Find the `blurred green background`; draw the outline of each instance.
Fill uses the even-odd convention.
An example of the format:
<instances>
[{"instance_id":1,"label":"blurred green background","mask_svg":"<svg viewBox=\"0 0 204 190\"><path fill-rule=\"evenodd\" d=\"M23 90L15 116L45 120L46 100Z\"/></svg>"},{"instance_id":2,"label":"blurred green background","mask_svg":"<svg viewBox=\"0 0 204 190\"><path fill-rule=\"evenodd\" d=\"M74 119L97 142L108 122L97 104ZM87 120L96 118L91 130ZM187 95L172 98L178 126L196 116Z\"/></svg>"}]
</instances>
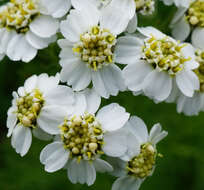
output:
<instances>
[{"instance_id":1,"label":"blurred green background","mask_svg":"<svg viewBox=\"0 0 204 190\"><path fill-rule=\"evenodd\" d=\"M147 179L140 189L143 190L204 190L204 112L195 117L187 117L181 114L176 114L176 106L172 104L161 103L156 105L150 100L143 96L135 97L129 92L125 92L108 100L103 100L103 105L113 102L117 102L126 108L132 115L136 115L140 117L145 121L149 128L156 122L160 122L164 128L170 133L167 138L159 144L158 149L164 156L164 158L158 158L157 167L153 176ZM56 44L51 44L48 48L39 52L37 57L30 63L12 62L7 58L1 61L0 68L0 190L59 190L63 189L78 190L110 190L113 182L116 179L106 174L98 174L96 182L93 186L89 187L85 185L74 185L69 182L66 175L66 171L62 170L52 174L46 173L39 161L39 154L42 149L47 143L34 139L32 146L28 154L22 158L15 152L10 143L10 139L6 138L7 129L6 128L6 114L12 99L12 91L16 90L19 86L23 85L25 79L34 74L39 74L45 72L52 75L61 70L58 64L58 60L59 49ZM156 11L154 15L150 17L144 17L140 15L139 26L145 26L152 25L168 34L169 32L168 26L176 9L175 7L166 7L161 2L157 3ZM1 5L4 2L0 1Z\"/></svg>"}]
</instances>

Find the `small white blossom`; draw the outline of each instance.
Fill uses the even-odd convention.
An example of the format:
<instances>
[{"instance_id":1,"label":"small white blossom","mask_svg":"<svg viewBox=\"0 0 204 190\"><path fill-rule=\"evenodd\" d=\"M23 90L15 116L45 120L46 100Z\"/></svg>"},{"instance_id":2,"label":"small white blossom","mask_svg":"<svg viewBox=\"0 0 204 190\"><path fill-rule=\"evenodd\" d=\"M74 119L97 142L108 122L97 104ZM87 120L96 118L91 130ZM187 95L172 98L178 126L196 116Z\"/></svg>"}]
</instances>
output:
<instances>
[{"instance_id":1,"label":"small white blossom","mask_svg":"<svg viewBox=\"0 0 204 190\"><path fill-rule=\"evenodd\" d=\"M141 92L150 98L154 99L157 103L165 100L169 97L172 92L175 84L183 94L189 97L193 97L194 91L199 89L199 81L197 76L192 70L197 68L198 64L195 58L194 49L190 44L178 42L172 38L162 33L156 29L152 27L146 27L144 28L138 28L138 30L143 36L144 34L144 39L133 36L125 36L118 39L118 43L116 47L116 62L120 63L127 64L123 71L124 77L127 85L130 90L137 93Z\"/></svg>"},{"instance_id":2,"label":"small white blossom","mask_svg":"<svg viewBox=\"0 0 204 190\"><path fill-rule=\"evenodd\" d=\"M193 45L198 48L204 49L204 4L204 0L193 0L188 8L179 8L172 21L171 25L172 31L172 35L177 39L183 41L188 38L188 37L191 33L191 39Z\"/></svg>"},{"instance_id":3,"label":"small white blossom","mask_svg":"<svg viewBox=\"0 0 204 190\"><path fill-rule=\"evenodd\" d=\"M45 165L45 170L48 172L54 172L64 167L67 171L68 177L72 183L79 183L83 184L85 183L89 186L93 184L96 178L96 171L103 172L108 172L112 171L112 166L101 158L102 155L108 155L114 157L118 157L122 155L128 150L125 142L126 138L123 128L129 117L129 115L124 108L114 103L102 108L96 113L100 105L101 99L93 90L88 89L83 92L76 93L76 99L75 110L72 115L67 115L64 120L62 120L60 125L55 130L55 134L59 135L56 141L46 146L42 151L40 155L40 162ZM49 129L45 132L49 133Z\"/></svg>"},{"instance_id":4,"label":"small white blossom","mask_svg":"<svg viewBox=\"0 0 204 190\"><path fill-rule=\"evenodd\" d=\"M4 5L0 7L0 51L6 54L11 60L16 61L22 60L24 62L28 62L32 60L37 54L37 50L46 48L49 44L53 42L57 39L56 34L59 27L59 23L56 17L60 17L64 15L69 9L71 5L70 0L59 0L55 1L41 0L12 0Z\"/></svg>"},{"instance_id":5,"label":"small white blossom","mask_svg":"<svg viewBox=\"0 0 204 190\"><path fill-rule=\"evenodd\" d=\"M113 183L112 190L121 190L130 189L139 190L140 186L145 179L153 174L155 168L156 162L156 158L161 155L157 152L156 145L157 143L167 136L168 133L166 131L162 131L161 124L155 124L152 128L149 134L146 126L144 122L139 118L133 115L127 123L125 127L129 133L127 137L127 143L128 147L127 151L122 158L124 161L117 159L112 158L110 161L113 162L115 172L111 173L119 178Z\"/></svg>"},{"instance_id":6,"label":"small white blossom","mask_svg":"<svg viewBox=\"0 0 204 190\"><path fill-rule=\"evenodd\" d=\"M72 108L72 104L74 103L74 94L70 88L66 86L58 85L59 81L59 77L58 73L55 77L50 77L46 74L42 74L38 76L34 75L26 80L24 86L19 88L17 92L13 92L13 96L12 105L8 111L7 126L9 130L7 136L9 137L12 135L11 143L16 152L23 156L27 153L31 145L32 139L32 132L35 137L43 140L47 140L52 137L44 131L48 128L51 130L59 125L61 121L64 117L61 114L65 112L63 107L66 106L71 112Z\"/></svg>"},{"instance_id":7,"label":"small white blossom","mask_svg":"<svg viewBox=\"0 0 204 190\"><path fill-rule=\"evenodd\" d=\"M65 39L59 40L58 43L62 50L60 54L60 64L62 67L61 74L60 72L62 82L67 82L67 84L72 86L74 90L79 91L84 89L92 82L94 88L102 97L107 98L111 95L116 96L119 91L123 91L126 89L120 68L115 63L115 55L114 51L117 41L117 35L124 31L127 26L129 19L123 17L124 11L116 8L113 11L112 7L108 6L103 9L98 9L96 5L87 0L83 0L83 4L80 0L76 0L72 3L75 9L71 11L66 20L61 22L60 28Z\"/></svg>"}]
</instances>

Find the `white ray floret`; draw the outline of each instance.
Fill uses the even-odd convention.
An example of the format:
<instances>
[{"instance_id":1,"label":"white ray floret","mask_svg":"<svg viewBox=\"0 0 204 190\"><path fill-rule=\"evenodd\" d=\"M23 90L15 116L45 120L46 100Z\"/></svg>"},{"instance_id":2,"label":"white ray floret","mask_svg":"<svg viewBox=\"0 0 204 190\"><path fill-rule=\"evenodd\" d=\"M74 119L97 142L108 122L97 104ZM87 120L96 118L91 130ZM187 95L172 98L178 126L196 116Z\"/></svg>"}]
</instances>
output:
<instances>
[{"instance_id":1,"label":"white ray floret","mask_svg":"<svg viewBox=\"0 0 204 190\"><path fill-rule=\"evenodd\" d=\"M71 5L69 0L63 0L53 1L41 0L11 0L8 3L0 7L0 51L6 54L11 60L16 61L22 60L24 62L28 62L32 60L37 54L37 50L46 48L48 45L56 40L56 34L59 28L59 21L54 17L60 17L64 15L69 9Z\"/></svg>"},{"instance_id":2,"label":"white ray floret","mask_svg":"<svg viewBox=\"0 0 204 190\"><path fill-rule=\"evenodd\" d=\"M59 125L61 121L64 117L62 116L66 111L71 113L73 107L74 101L74 93L70 88L66 86L58 85L59 81L59 73L54 77L50 77L46 74L42 74L38 76L34 75L26 80L24 86L19 88L17 92L13 92L13 98L12 105L8 111L7 125L8 131L7 137L12 136L11 143L16 152L23 156L27 153L31 145L32 139L32 132L35 137L44 140L48 140L52 137L44 131L48 128L51 130ZM66 109L63 107L66 106Z\"/></svg>"},{"instance_id":3,"label":"white ray floret","mask_svg":"<svg viewBox=\"0 0 204 190\"><path fill-rule=\"evenodd\" d=\"M204 49L204 4L204 0L193 0L188 8L179 8L172 21L171 25L172 31L172 35L177 39L183 41L188 38L188 37L191 33L191 41L194 46L195 47L199 48Z\"/></svg>"},{"instance_id":4,"label":"white ray floret","mask_svg":"<svg viewBox=\"0 0 204 190\"><path fill-rule=\"evenodd\" d=\"M54 172L62 168L66 168L68 177L72 183L78 183L92 185L96 178L96 171L103 172L108 172L112 171L112 166L100 157L103 155L108 155L114 157L118 157L122 155L128 150L125 142L126 138L123 128L129 117L129 114L120 106L114 103L102 108L97 112L101 101L100 97L92 90L87 89L83 92L76 93L77 101L75 105L75 110L73 114L67 115L58 127L56 127L55 133L59 136L56 141L46 146L42 151L40 155L40 162L45 165L45 170L48 172ZM50 132L48 127L46 132Z\"/></svg>"},{"instance_id":5,"label":"white ray floret","mask_svg":"<svg viewBox=\"0 0 204 190\"><path fill-rule=\"evenodd\" d=\"M127 26L129 19L122 16L124 12L120 9L112 9L112 7L108 6L103 9L98 9L96 5L87 0L82 1L76 0L72 3L75 9L71 10L66 20L61 22L60 28L65 39L59 40L58 43L62 49L60 55L60 64L62 67L61 74L61 81L65 82L73 87L74 90L79 91L84 89L92 82L93 86L97 93L106 98L112 95L116 96L119 91L123 91L126 89L120 68L115 63L115 55L114 51L117 41L117 35L124 31Z\"/></svg>"},{"instance_id":6,"label":"white ray floret","mask_svg":"<svg viewBox=\"0 0 204 190\"><path fill-rule=\"evenodd\" d=\"M114 183L111 190L122 190L126 189L131 190L138 190L145 179L153 174L155 168L156 162L157 157L161 155L157 152L156 145L157 143L167 136L168 133L166 131L162 131L161 124L155 124L152 128L149 134L146 126L144 122L139 118L133 115L127 123L125 127L129 134L127 137L127 141L128 147L127 151L124 155L123 160L115 159L114 158L110 159L111 163L113 162L115 171L112 174L119 177Z\"/></svg>"},{"instance_id":7,"label":"white ray floret","mask_svg":"<svg viewBox=\"0 0 204 190\"><path fill-rule=\"evenodd\" d=\"M136 92L142 92L148 97L153 99L157 102L163 101L167 99L173 91L175 84L183 94L189 97L193 97L194 91L199 89L199 81L197 75L193 71L193 69L196 69L199 65L195 59L194 48L189 44L185 43L181 43L166 35L162 33L156 29L152 27L146 27L144 28L138 28L138 31L143 35L145 39L132 36L125 36L118 39L118 43L116 47L116 62L127 64L123 71L124 76L126 84L131 91Z\"/></svg>"}]
</instances>

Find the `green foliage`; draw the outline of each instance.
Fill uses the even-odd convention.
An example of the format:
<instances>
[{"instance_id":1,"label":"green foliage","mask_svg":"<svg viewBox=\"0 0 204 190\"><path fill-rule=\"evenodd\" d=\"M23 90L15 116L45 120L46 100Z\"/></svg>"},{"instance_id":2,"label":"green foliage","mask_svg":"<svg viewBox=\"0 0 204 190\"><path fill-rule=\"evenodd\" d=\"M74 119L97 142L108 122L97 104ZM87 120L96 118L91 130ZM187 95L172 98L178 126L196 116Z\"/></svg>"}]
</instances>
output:
<instances>
[{"instance_id":1,"label":"green foliage","mask_svg":"<svg viewBox=\"0 0 204 190\"><path fill-rule=\"evenodd\" d=\"M141 190L156 190L160 189L171 190L203 190L204 188L204 148L204 130L203 126L204 120L204 115L202 112L199 116L193 117L187 117L181 114L176 114L176 105L167 103L156 104L144 96L135 97L129 92L125 92L116 97L112 97L108 100L103 100L103 105L113 102L117 102L126 108L132 115L136 115L140 117L145 121L149 128L156 122L160 122L169 133L168 137L158 145L158 150L165 156L158 159L157 166L154 175L150 178L142 185ZM39 74L44 72L53 75L60 70L58 54L59 50L57 44L52 44L47 49L40 51L37 57L30 63L13 62L6 58L0 64L0 138L0 190L48 190L64 189L77 190L110 190L113 182L114 178L110 176L102 174L98 174L96 184L90 187L79 185L74 185L70 183L66 176L66 171L62 170L53 174L46 173L39 161L39 156L40 152L47 142L42 142L35 139L29 152L26 156L22 158L17 154L11 146L10 139L6 139L6 113L11 103L12 97L12 92L22 85L25 79L34 74ZM166 7L159 1L155 14L150 17L146 17L140 16L140 26L147 26L152 25L168 34L170 32L168 26L175 11L175 7ZM0 1L1 4L7 1Z\"/></svg>"}]
</instances>

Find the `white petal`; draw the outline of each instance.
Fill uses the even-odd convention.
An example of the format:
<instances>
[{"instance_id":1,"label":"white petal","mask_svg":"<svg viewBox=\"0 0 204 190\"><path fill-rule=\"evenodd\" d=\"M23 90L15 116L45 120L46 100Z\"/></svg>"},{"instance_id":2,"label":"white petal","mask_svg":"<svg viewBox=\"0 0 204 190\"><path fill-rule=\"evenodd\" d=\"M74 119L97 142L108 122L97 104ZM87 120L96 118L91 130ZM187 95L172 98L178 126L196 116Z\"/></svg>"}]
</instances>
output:
<instances>
[{"instance_id":1,"label":"white petal","mask_svg":"<svg viewBox=\"0 0 204 190\"><path fill-rule=\"evenodd\" d=\"M85 15L84 15L87 20L90 24L92 26L93 26L97 25L99 20L100 14L99 10L97 9L95 1L94 3L93 3L88 0L82 0L84 1L78 0L72 0L72 4L74 8L78 10L83 11Z\"/></svg>"},{"instance_id":2,"label":"white petal","mask_svg":"<svg viewBox=\"0 0 204 190\"><path fill-rule=\"evenodd\" d=\"M14 112L18 109L14 106L13 106L9 108L7 115L7 127L9 131L8 132L7 137L10 137L13 131L15 126L16 126L17 121L17 117L15 113Z\"/></svg>"},{"instance_id":3,"label":"white petal","mask_svg":"<svg viewBox=\"0 0 204 190\"><path fill-rule=\"evenodd\" d=\"M127 177L122 177L117 179L114 183L112 187L112 190L139 190L140 187L143 181L143 180L138 178L138 179L134 177L126 176Z\"/></svg>"},{"instance_id":4,"label":"white petal","mask_svg":"<svg viewBox=\"0 0 204 190\"><path fill-rule=\"evenodd\" d=\"M113 167L107 162L101 159L96 159L93 163L96 170L97 171L103 173L108 172L112 172L113 171Z\"/></svg>"},{"instance_id":5,"label":"white petal","mask_svg":"<svg viewBox=\"0 0 204 190\"><path fill-rule=\"evenodd\" d=\"M110 132L105 133L104 137L104 141L105 143L103 147L102 148L105 154L112 157L119 157L123 155L127 150L127 148L126 143L124 143L126 140L126 135L124 134L124 130L116 130L118 131Z\"/></svg>"},{"instance_id":6,"label":"white petal","mask_svg":"<svg viewBox=\"0 0 204 190\"><path fill-rule=\"evenodd\" d=\"M156 100L157 101L163 101L166 99L167 99L171 92L172 88L172 79L167 73L162 71L160 72L159 72L156 70L155 70L148 74L144 81L143 85L143 90L146 96L147 96Z\"/></svg>"},{"instance_id":7,"label":"white petal","mask_svg":"<svg viewBox=\"0 0 204 190\"><path fill-rule=\"evenodd\" d=\"M72 42L75 42L80 40L80 35L87 31L89 29L94 26L92 22L92 20L87 19L87 15L89 19L89 16L85 12L77 10L71 10L70 14L68 15L67 20L61 22L60 27L61 33L62 31L63 36Z\"/></svg>"},{"instance_id":8,"label":"white petal","mask_svg":"<svg viewBox=\"0 0 204 190\"><path fill-rule=\"evenodd\" d=\"M126 15L120 15L123 16L128 16L129 20L130 19L134 16L136 9L136 5L134 1L132 0L112 0L109 6L112 6L114 12L114 8L118 8L122 10L125 10L126 11Z\"/></svg>"},{"instance_id":9,"label":"white petal","mask_svg":"<svg viewBox=\"0 0 204 190\"><path fill-rule=\"evenodd\" d=\"M177 21L178 23L181 18L182 20L182 18L187 10L187 9L183 7L179 7L177 11L174 15L174 18L172 19L170 27L173 27L175 23L176 25Z\"/></svg>"},{"instance_id":10,"label":"white petal","mask_svg":"<svg viewBox=\"0 0 204 190\"><path fill-rule=\"evenodd\" d=\"M0 52L3 53L7 51L8 45L11 39L12 39L17 35L16 32L12 31L14 30L9 31L6 29L5 29L2 35L0 43Z\"/></svg>"},{"instance_id":11,"label":"white petal","mask_svg":"<svg viewBox=\"0 0 204 190\"><path fill-rule=\"evenodd\" d=\"M59 74L56 74L56 76L52 76L50 77L45 73L44 73L38 76L37 84L37 87L43 94L44 95L46 96L47 93L49 93L49 91L57 87L57 86L59 82Z\"/></svg>"},{"instance_id":12,"label":"white petal","mask_svg":"<svg viewBox=\"0 0 204 190\"><path fill-rule=\"evenodd\" d=\"M142 144L146 142L147 142L148 138L148 131L146 125L142 119L136 116L132 116L128 122L130 125L129 129L131 132L131 133L135 135L140 142Z\"/></svg>"},{"instance_id":13,"label":"white petal","mask_svg":"<svg viewBox=\"0 0 204 190\"><path fill-rule=\"evenodd\" d=\"M143 82L146 76L152 71L152 66L147 63L141 60L136 63L129 64L124 68L123 73L125 80L126 84L131 91L137 91L135 92L142 90L143 84Z\"/></svg>"},{"instance_id":14,"label":"white petal","mask_svg":"<svg viewBox=\"0 0 204 190\"><path fill-rule=\"evenodd\" d=\"M40 115L38 117L37 122L41 129L48 133L52 135L59 134L60 132L58 126L64 121L65 117L67 115L67 111L66 109L60 106L51 105L49 106L44 106L41 110Z\"/></svg>"},{"instance_id":15,"label":"white petal","mask_svg":"<svg viewBox=\"0 0 204 190\"><path fill-rule=\"evenodd\" d=\"M30 45L25 38L25 35L17 34L19 35L15 35L10 41L8 45L7 52L8 57L12 60L14 61L18 61L21 60L25 62L29 62L30 61L36 56L37 52L37 50Z\"/></svg>"},{"instance_id":16,"label":"white petal","mask_svg":"<svg viewBox=\"0 0 204 190\"><path fill-rule=\"evenodd\" d=\"M126 30L127 30L128 33L134 33L135 32L137 28L138 22L137 14L135 13L133 17L130 21L128 25Z\"/></svg>"},{"instance_id":17,"label":"white petal","mask_svg":"<svg viewBox=\"0 0 204 190\"><path fill-rule=\"evenodd\" d=\"M125 64L134 63L139 59L141 58L143 42L142 40L136 37L132 36L123 36L125 37L120 37L117 41L115 52L116 58L115 58L117 63Z\"/></svg>"},{"instance_id":18,"label":"white petal","mask_svg":"<svg viewBox=\"0 0 204 190\"><path fill-rule=\"evenodd\" d=\"M78 182L82 184L87 183L88 186L92 185L95 181L96 177L96 171L93 164L90 162L82 160L81 160L79 164L77 161L73 159L68 165L68 176L71 182L75 184Z\"/></svg>"},{"instance_id":19,"label":"white petal","mask_svg":"<svg viewBox=\"0 0 204 190\"><path fill-rule=\"evenodd\" d=\"M79 115L84 114L85 110L86 112L87 105L86 98L83 92L76 92L75 95L75 99L74 110L74 114Z\"/></svg>"},{"instance_id":20,"label":"white petal","mask_svg":"<svg viewBox=\"0 0 204 190\"><path fill-rule=\"evenodd\" d=\"M45 6L49 14L51 14L53 17L58 18L62 17L63 16L67 13L71 6L71 1L69 0L59 0L55 1L45 0L41 0L42 5L44 5L44 8Z\"/></svg>"},{"instance_id":21,"label":"white petal","mask_svg":"<svg viewBox=\"0 0 204 190\"><path fill-rule=\"evenodd\" d=\"M147 37L151 37L152 35L157 38L161 39L165 37L166 35L161 32L155 28L150 26L151 27L141 27L136 29L142 34Z\"/></svg>"},{"instance_id":22,"label":"white petal","mask_svg":"<svg viewBox=\"0 0 204 190\"><path fill-rule=\"evenodd\" d=\"M49 44L55 41L56 41L57 38L56 35L54 35L48 38L42 38L34 34L33 32L29 31L26 34L26 39L31 46L37 49L42 49L48 47Z\"/></svg>"},{"instance_id":23,"label":"white petal","mask_svg":"<svg viewBox=\"0 0 204 190\"><path fill-rule=\"evenodd\" d=\"M87 105L86 110L88 113L95 114L99 107L101 102L101 97L96 93L94 89L86 89L84 92L85 97L86 99L86 103Z\"/></svg>"},{"instance_id":24,"label":"white petal","mask_svg":"<svg viewBox=\"0 0 204 190\"><path fill-rule=\"evenodd\" d=\"M97 115L97 119L99 120L101 124L103 129L109 131L114 131L119 129L122 128L129 118L129 113L126 112L124 108L115 103L113 103L100 109Z\"/></svg>"},{"instance_id":25,"label":"white petal","mask_svg":"<svg viewBox=\"0 0 204 190\"><path fill-rule=\"evenodd\" d=\"M193 30L191 38L193 46L197 48L204 49L204 28L201 28L197 27L197 28Z\"/></svg>"},{"instance_id":26,"label":"white petal","mask_svg":"<svg viewBox=\"0 0 204 190\"><path fill-rule=\"evenodd\" d=\"M30 128L21 126L22 125L18 125L18 127L17 125L13 131L12 136L12 146L16 151L18 153L23 157L23 156L27 154L27 153L30 148L32 141L32 136Z\"/></svg>"},{"instance_id":27,"label":"white petal","mask_svg":"<svg viewBox=\"0 0 204 190\"><path fill-rule=\"evenodd\" d=\"M37 82L37 77L38 76L34 75L30 77L25 81L24 86L25 89L27 93L29 93L34 89L35 89Z\"/></svg>"},{"instance_id":28,"label":"white petal","mask_svg":"<svg viewBox=\"0 0 204 190\"><path fill-rule=\"evenodd\" d=\"M200 86L199 80L196 74L192 71L190 70L189 72L188 70L186 71L183 70L183 71L179 73L176 77L176 81L179 89L180 89L183 94L189 97L192 97L194 93L195 90L199 90Z\"/></svg>"},{"instance_id":29,"label":"white petal","mask_svg":"<svg viewBox=\"0 0 204 190\"><path fill-rule=\"evenodd\" d=\"M187 22L185 17L183 17L180 21L176 23L173 27L172 33L173 37L177 39L178 40L184 41L189 35L191 31L191 29L189 23Z\"/></svg>"},{"instance_id":30,"label":"white petal","mask_svg":"<svg viewBox=\"0 0 204 190\"><path fill-rule=\"evenodd\" d=\"M111 4L110 6L106 6L103 10L102 8L102 14L100 20L100 25L102 28L110 30L110 32L117 35L123 32L126 28L128 24L129 20L130 19L126 16L123 16L126 14L126 10L122 10L122 9L118 7L113 7Z\"/></svg>"},{"instance_id":31,"label":"white petal","mask_svg":"<svg viewBox=\"0 0 204 190\"><path fill-rule=\"evenodd\" d=\"M46 171L51 173L56 171L59 170L64 167L67 162L69 157L69 152L62 146L64 146L63 143L59 142L54 142L48 145L41 151L40 156L40 162L45 165L45 171Z\"/></svg>"},{"instance_id":32,"label":"white petal","mask_svg":"<svg viewBox=\"0 0 204 190\"><path fill-rule=\"evenodd\" d=\"M57 87L49 91L46 95L46 105L56 105L67 106L71 106L74 102L74 93L71 88L67 87L68 86L58 85Z\"/></svg>"},{"instance_id":33,"label":"white petal","mask_svg":"<svg viewBox=\"0 0 204 190\"><path fill-rule=\"evenodd\" d=\"M68 85L72 86L73 90L78 91L85 89L89 84L91 81L91 73L90 68L87 67L86 64L80 61L78 61L65 65L67 66L64 66L60 74L62 83L63 82L67 82L68 84Z\"/></svg>"},{"instance_id":34,"label":"white petal","mask_svg":"<svg viewBox=\"0 0 204 190\"><path fill-rule=\"evenodd\" d=\"M32 131L34 136L39 139L41 140L48 141L52 139L54 137L50 135L42 130L41 128L37 127L36 129L32 129L34 130Z\"/></svg>"},{"instance_id":35,"label":"white petal","mask_svg":"<svg viewBox=\"0 0 204 190\"><path fill-rule=\"evenodd\" d=\"M42 15L38 17L31 22L30 27L31 31L38 36L43 38L47 38L52 36L56 34L59 27L59 22L57 20L50 16Z\"/></svg>"}]
</instances>

